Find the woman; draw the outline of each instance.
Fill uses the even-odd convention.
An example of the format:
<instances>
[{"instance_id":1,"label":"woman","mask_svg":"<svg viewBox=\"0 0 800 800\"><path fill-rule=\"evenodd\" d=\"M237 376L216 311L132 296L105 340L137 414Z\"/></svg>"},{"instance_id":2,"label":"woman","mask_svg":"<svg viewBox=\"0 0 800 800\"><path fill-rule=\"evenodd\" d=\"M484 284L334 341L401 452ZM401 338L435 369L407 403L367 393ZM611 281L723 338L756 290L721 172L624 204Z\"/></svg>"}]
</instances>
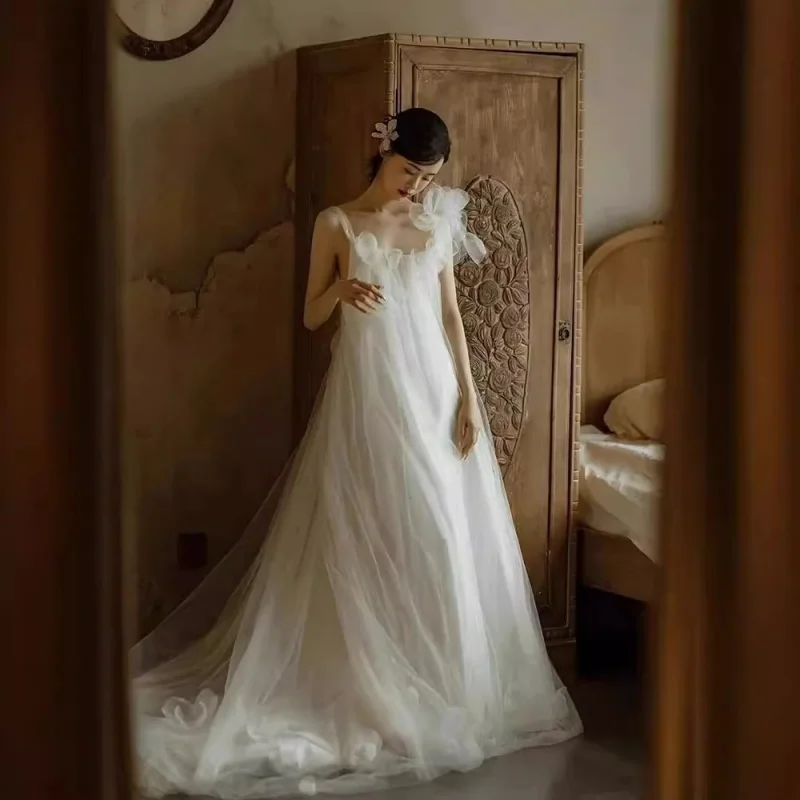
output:
<instances>
[{"instance_id":1,"label":"woman","mask_svg":"<svg viewBox=\"0 0 800 800\"><path fill-rule=\"evenodd\" d=\"M192 598L133 653L140 663L133 687L141 786L153 797L178 792L233 798L277 797L324 792L347 793L429 779L451 770L468 770L503 752L562 741L581 732L579 716L548 660L502 482L471 377L467 347L457 304L453 265L465 256L481 261L485 249L464 224L465 193L432 185L451 150L446 124L430 110L409 109L375 131L381 142L370 187L357 200L321 213L315 226L304 318L307 328L319 328L339 306L342 312L328 376L305 438L281 487L252 522L242 542L265 542L209 633L175 657L165 658L161 643L188 639L212 614L213 598L231 592L233 576L248 559L245 545L235 549Z\"/></svg>"}]
</instances>

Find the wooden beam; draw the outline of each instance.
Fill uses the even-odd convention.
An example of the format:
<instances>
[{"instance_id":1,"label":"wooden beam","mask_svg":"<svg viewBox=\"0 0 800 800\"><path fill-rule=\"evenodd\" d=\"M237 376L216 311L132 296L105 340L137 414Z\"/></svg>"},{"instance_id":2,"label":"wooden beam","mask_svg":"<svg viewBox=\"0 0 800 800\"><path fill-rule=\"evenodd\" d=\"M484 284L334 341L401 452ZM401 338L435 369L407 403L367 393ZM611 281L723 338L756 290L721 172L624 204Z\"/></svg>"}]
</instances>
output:
<instances>
[{"instance_id":1,"label":"wooden beam","mask_svg":"<svg viewBox=\"0 0 800 800\"><path fill-rule=\"evenodd\" d=\"M4 697L0 726L4 795L15 800L91 800L123 798L129 791L120 576L116 370L117 322L107 115L108 85L106 7L104 0L4 0L0 6L1 53L0 58L0 189L3 209L0 218L2 384L0 426L2 469L0 515L0 606L4 616L0 682Z\"/></svg>"},{"instance_id":2,"label":"wooden beam","mask_svg":"<svg viewBox=\"0 0 800 800\"><path fill-rule=\"evenodd\" d=\"M659 604L658 663L655 679L654 795L658 800L784 798L800 793L800 739L794 730L800 710L800 532L795 504L800 492L800 344L798 262L800 219L800 8L795 0L679 0L678 111L671 266L675 274L670 300L666 492L663 547L663 585Z\"/></svg>"}]
</instances>

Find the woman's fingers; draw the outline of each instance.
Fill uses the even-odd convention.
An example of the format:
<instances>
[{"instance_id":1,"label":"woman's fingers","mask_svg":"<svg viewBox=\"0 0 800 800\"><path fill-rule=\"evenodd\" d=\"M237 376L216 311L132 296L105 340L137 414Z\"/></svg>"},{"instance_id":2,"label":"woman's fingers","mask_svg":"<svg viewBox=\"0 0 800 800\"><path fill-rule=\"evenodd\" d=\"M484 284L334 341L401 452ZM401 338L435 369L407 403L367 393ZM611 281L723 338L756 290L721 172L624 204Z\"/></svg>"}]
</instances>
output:
<instances>
[{"instance_id":1,"label":"woman's fingers","mask_svg":"<svg viewBox=\"0 0 800 800\"><path fill-rule=\"evenodd\" d=\"M368 285L355 284L353 288L353 304L360 307L366 305L371 310L377 310L379 306L383 304L383 299L381 295L377 295Z\"/></svg>"},{"instance_id":2,"label":"woman's fingers","mask_svg":"<svg viewBox=\"0 0 800 800\"><path fill-rule=\"evenodd\" d=\"M472 422L467 421L464 426L462 437L461 449L463 458L467 457L474 447L477 441L478 432L476 427Z\"/></svg>"},{"instance_id":3,"label":"woman's fingers","mask_svg":"<svg viewBox=\"0 0 800 800\"><path fill-rule=\"evenodd\" d=\"M353 299L352 304L355 308L363 313L368 314L376 310L375 306L370 303L364 296L358 296Z\"/></svg>"},{"instance_id":4,"label":"woman's fingers","mask_svg":"<svg viewBox=\"0 0 800 800\"><path fill-rule=\"evenodd\" d=\"M476 439L474 427L468 419L459 422L458 440L458 444L462 459L466 459L474 444Z\"/></svg>"},{"instance_id":5,"label":"woman's fingers","mask_svg":"<svg viewBox=\"0 0 800 800\"><path fill-rule=\"evenodd\" d=\"M349 291L347 296L343 298L343 302L348 303L363 313L367 314L378 310L379 306L385 302L385 298L382 293L380 286L363 282L358 280L353 280L349 282Z\"/></svg>"},{"instance_id":6,"label":"woman's fingers","mask_svg":"<svg viewBox=\"0 0 800 800\"><path fill-rule=\"evenodd\" d=\"M354 286L351 300L351 304L356 308L363 313L370 313L375 310L375 306L371 299L370 294L357 286Z\"/></svg>"},{"instance_id":7,"label":"woman's fingers","mask_svg":"<svg viewBox=\"0 0 800 800\"><path fill-rule=\"evenodd\" d=\"M358 281L356 284L356 288L367 294L376 301L380 303L384 302L385 298L382 293L382 287L374 284Z\"/></svg>"}]
</instances>

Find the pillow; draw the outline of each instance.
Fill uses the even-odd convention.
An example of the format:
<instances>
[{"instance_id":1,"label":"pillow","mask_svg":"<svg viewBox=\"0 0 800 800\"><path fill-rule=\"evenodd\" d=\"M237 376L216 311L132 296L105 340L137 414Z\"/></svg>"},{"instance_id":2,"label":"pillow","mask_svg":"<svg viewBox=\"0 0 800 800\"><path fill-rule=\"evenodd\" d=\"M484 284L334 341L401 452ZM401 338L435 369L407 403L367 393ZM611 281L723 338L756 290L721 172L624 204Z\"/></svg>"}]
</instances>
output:
<instances>
[{"instance_id":1,"label":"pillow","mask_svg":"<svg viewBox=\"0 0 800 800\"><path fill-rule=\"evenodd\" d=\"M604 421L610 431L619 437L636 440L646 439L661 442L663 438L663 419L665 379L656 379L638 385L621 393L610 404L604 416Z\"/></svg>"}]
</instances>

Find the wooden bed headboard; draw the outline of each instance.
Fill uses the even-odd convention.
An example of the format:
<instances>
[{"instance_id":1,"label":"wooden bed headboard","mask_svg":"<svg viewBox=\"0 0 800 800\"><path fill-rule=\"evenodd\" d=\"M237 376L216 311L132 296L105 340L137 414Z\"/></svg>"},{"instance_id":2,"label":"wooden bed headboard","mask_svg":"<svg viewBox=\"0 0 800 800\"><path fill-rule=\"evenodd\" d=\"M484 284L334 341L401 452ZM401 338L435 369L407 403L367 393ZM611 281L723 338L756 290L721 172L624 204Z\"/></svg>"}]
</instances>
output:
<instances>
[{"instance_id":1,"label":"wooden bed headboard","mask_svg":"<svg viewBox=\"0 0 800 800\"><path fill-rule=\"evenodd\" d=\"M664 345L666 258L666 228L661 223L631 229L614 237L600 246L587 261L584 267L582 347L582 425L592 424L604 430L603 416L611 400L623 391L648 380L664 377Z\"/></svg>"}]
</instances>

